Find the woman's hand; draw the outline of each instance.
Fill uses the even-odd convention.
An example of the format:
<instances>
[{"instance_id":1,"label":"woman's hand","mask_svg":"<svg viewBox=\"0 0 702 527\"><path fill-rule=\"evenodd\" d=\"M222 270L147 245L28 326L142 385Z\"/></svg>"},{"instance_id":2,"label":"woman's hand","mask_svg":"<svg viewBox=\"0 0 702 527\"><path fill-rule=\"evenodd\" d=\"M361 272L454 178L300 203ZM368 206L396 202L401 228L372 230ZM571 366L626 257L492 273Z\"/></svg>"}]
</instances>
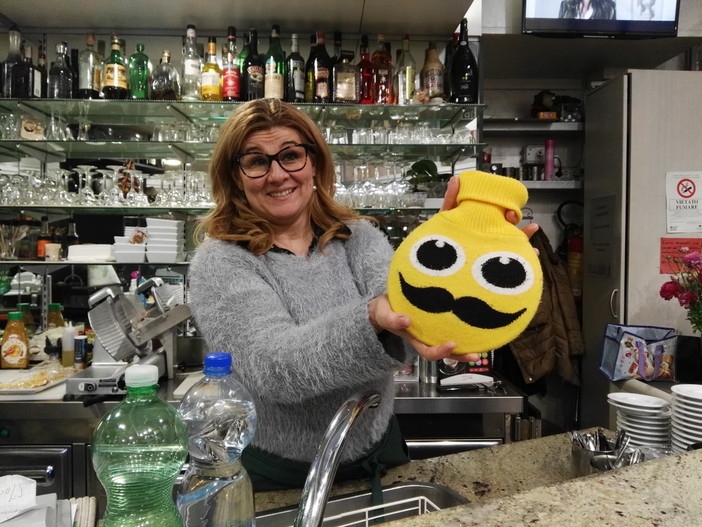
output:
<instances>
[{"instance_id":1,"label":"woman's hand","mask_svg":"<svg viewBox=\"0 0 702 527\"><path fill-rule=\"evenodd\" d=\"M457 206L457 200L459 189L459 178L456 176L452 176L449 180L443 203L439 212L449 210ZM537 231L540 229L537 223L529 223L521 229L529 239ZM505 214L505 219L514 225L519 223L518 217L515 211L511 210L507 210Z\"/></svg>"},{"instance_id":2,"label":"woman's hand","mask_svg":"<svg viewBox=\"0 0 702 527\"><path fill-rule=\"evenodd\" d=\"M369 319L374 328L378 331L386 330L400 337L408 343L421 355L428 360L432 361L450 357L459 361L464 361L468 359L461 355L454 355L453 352L457 344L453 342L449 342L436 346L429 346L421 342L408 333L407 329L410 325L410 317L404 314L394 312L391 308L387 294L384 294L371 299L368 304Z\"/></svg>"}]
</instances>

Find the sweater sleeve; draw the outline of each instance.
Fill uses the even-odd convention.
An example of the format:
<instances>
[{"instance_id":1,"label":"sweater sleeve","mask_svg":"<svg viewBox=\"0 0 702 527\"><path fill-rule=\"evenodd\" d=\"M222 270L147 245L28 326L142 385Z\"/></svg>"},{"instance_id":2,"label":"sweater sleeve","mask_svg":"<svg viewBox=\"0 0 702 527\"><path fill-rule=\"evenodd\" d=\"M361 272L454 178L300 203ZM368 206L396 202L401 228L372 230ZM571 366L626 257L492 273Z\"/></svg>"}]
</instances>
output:
<instances>
[{"instance_id":1,"label":"sweater sleeve","mask_svg":"<svg viewBox=\"0 0 702 527\"><path fill-rule=\"evenodd\" d=\"M345 387L351 389L384 375L400 366L399 355L386 353L387 345L379 339L368 320L367 304L369 292L380 287L379 271L365 270L365 275L352 272L360 290L334 300L322 314L302 320L294 320L284 298L288 291L280 288L260 259L235 244L213 240L202 246L191 264L189 273L190 301L197 324L204 335L211 351L227 351L233 355L235 368L249 388L261 397L285 403L298 402ZM353 264L354 258L347 257L349 267L358 267L358 271L372 263ZM374 255L373 260L381 264L383 260ZM320 294L316 289L308 294ZM325 290L322 283L317 290ZM378 250L378 256L386 251Z\"/></svg>"}]
</instances>

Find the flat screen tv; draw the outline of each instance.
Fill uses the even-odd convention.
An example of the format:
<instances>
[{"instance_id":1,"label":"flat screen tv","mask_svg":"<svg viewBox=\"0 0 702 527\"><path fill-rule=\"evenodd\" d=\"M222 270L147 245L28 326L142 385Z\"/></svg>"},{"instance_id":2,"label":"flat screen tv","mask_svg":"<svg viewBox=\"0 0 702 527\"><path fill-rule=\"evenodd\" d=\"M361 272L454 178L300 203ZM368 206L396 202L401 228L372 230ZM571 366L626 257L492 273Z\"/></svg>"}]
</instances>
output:
<instances>
[{"instance_id":1,"label":"flat screen tv","mask_svg":"<svg viewBox=\"0 0 702 527\"><path fill-rule=\"evenodd\" d=\"M677 37L680 0L523 0L522 33L539 36L556 37L646 38Z\"/></svg>"}]
</instances>

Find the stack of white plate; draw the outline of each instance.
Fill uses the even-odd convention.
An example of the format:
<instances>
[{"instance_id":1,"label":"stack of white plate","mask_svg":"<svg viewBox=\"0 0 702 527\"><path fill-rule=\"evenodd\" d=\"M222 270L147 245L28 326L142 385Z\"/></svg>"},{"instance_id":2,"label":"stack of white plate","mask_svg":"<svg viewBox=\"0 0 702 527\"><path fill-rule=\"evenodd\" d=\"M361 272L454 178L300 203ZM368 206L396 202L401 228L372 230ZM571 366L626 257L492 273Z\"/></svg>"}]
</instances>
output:
<instances>
[{"instance_id":1,"label":"stack of white plate","mask_svg":"<svg viewBox=\"0 0 702 527\"><path fill-rule=\"evenodd\" d=\"M702 385L694 384L678 384L671 387L673 395L672 438L672 447L674 452L680 452L687 451L687 447L691 444L702 442Z\"/></svg>"},{"instance_id":2,"label":"stack of white plate","mask_svg":"<svg viewBox=\"0 0 702 527\"><path fill-rule=\"evenodd\" d=\"M146 218L147 224L148 238L146 246L146 257L149 262L162 263L173 263L185 260L185 246L184 221L155 218Z\"/></svg>"},{"instance_id":3,"label":"stack of white plate","mask_svg":"<svg viewBox=\"0 0 702 527\"><path fill-rule=\"evenodd\" d=\"M669 402L660 398L647 395L623 392L608 393L608 403L617 409L617 429L625 431L631 440L630 445L635 446L666 447L671 444L671 417L672 413Z\"/></svg>"}]
</instances>

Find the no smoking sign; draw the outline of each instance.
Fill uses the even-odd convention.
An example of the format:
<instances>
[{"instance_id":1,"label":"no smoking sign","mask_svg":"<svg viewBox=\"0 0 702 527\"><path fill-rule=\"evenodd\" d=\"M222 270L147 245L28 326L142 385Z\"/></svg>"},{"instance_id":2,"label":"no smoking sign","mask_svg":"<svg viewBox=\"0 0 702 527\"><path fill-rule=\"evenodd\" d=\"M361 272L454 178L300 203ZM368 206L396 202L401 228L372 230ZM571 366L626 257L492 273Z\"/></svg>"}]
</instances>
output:
<instances>
[{"instance_id":1,"label":"no smoking sign","mask_svg":"<svg viewBox=\"0 0 702 527\"><path fill-rule=\"evenodd\" d=\"M694 197L696 192L696 187L695 183L691 179L685 178L678 181L677 186L677 191L678 195L682 198L688 199Z\"/></svg>"}]
</instances>

